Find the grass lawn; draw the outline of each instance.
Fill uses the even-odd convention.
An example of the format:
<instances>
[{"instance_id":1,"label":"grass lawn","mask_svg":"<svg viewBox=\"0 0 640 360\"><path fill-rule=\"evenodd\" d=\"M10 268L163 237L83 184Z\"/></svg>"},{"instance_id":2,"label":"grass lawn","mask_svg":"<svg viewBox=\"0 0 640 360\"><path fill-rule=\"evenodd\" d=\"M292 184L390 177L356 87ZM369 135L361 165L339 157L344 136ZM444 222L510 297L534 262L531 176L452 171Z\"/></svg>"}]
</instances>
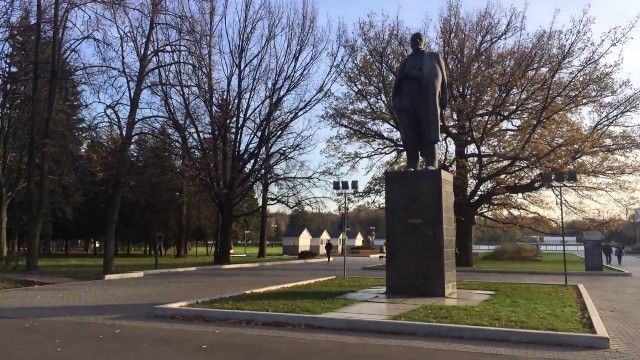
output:
<instances>
[{"instance_id":1,"label":"grass lawn","mask_svg":"<svg viewBox=\"0 0 640 360\"><path fill-rule=\"evenodd\" d=\"M590 321L575 286L503 283L463 282L457 284L460 289L488 290L496 292L495 296L477 306L441 306L429 305L397 316L395 320L457 324L586 333L592 332ZM243 295L193 304L189 307L303 314L320 314L357 303L359 301L336 298L345 293L371 287L384 285L385 280L381 278L335 278L325 281L261 293Z\"/></svg>"},{"instance_id":2,"label":"grass lawn","mask_svg":"<svg viewBox=\"0 0 640 360\"><path fill-rule=\"evenodd\" d=\"M381 278L335 278L329 280L266 292L242 295L193 304L189 307L269 312L276 312L302 314L320 314L338 309L359 302L354 300L338 298L338 296L351 292L376 286L384 286L385 280Z\"/></svg>"},{"instance_id":3,"label":"grass lawn","mask_svg":"<svg viewBox=\"0 0 640 360\"><path fill-rule=\"evenodd\" d=\"M539 271L554 271L563 272L563 257L562 253L542 253L542 260L526 261L496 260L483 260L484 253L474 257L474 268L479 269L506 270ZM571 253L567 253L567 271L585 272L584 259ZM611 270L605 267L605 271L611 271Z\"/></svg>"},{"instance_id":4,"label":"grass lawn","mask_svg":"<svg viewBox=\"0 0 640 360\"><path fill-rule=\"evenodd\" d=\"M102 275L102 256L84 255L55 255L44 257L40 257L38 262L40 270L44 273L51 275L68 277L80 279L99 279ZM191 251L189 256L182 258L176 258L169 254L158 259L158 268L162 269L212 265L212 255L206 256L204 247L198 249L198 256L195 256L195 248ZM137 253L129 256L123 255L117 256L115 260L116 272L120 273L134 271L154 269L154 257ZM231 263L245 263L289 260L297 258L289 256L283 256L281 247L268 248L267 257L263 258L257 258L257 247L247 247L247 257L231 257ZM235 247L235 254L244 254L244 248ZM0 273L8 270L0 265ZM21 269L24 267L24 259L20 260Z\"/></svg>"},{"instance_id":5,"label":"grass lawn","mask_svg":"<svg viewBox=\"0 0 640 360\"><path fill-rule=\"evenodd\" d=\"M460 289L486 290L495 291L496 295L476 306L438 306L430 305L396 316L396 320L442 323L511 328L583 333L594 333L591 323L576 286L503 283L462 282L457 284Z\"/></svg>"}]
</instances>

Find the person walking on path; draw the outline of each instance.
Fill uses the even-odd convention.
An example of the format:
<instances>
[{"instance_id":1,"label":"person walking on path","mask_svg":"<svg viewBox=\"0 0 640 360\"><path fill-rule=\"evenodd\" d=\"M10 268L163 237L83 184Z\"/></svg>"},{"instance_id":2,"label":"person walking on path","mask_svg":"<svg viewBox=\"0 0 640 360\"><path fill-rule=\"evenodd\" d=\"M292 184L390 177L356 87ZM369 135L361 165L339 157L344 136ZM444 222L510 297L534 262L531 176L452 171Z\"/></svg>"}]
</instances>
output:
<instances>
[{"instance_id":1,"label":"person walking on path","mask_svg":"<svg viewBox=\"0 0 640 360\"><path fill-rule=\"evenodd\" d=\"M604 243L602 250L605 257L605 260L607 265L611 265L611 259L613 250L610 244L606 243L605 245Z\"/></svg>"},{"instance_id":2,"label":"person walking on path","mask_svg":"<svg viewBox=\"0 0 640 360\"><path fill-rule=\"evenodd\" d=\"M327 240L329 241L325 244L326 255L327 257L327 261L330 262L331 260L331 252L333 248L333 243L332 245L331 240Z\"/></svg>"},{"instance_id":3,"label":"person walking on path","mask_svg":"<svg viewBox=\"0 0 640 360\"><path fill-rule=\"evenodd\" d=\"M618 261L618 265L622 265L622 257L624 253L624 251L623 246L619 244L620 245L617 245L615 252L615 256L617 257Z\"/></svg>"}]
</instances>

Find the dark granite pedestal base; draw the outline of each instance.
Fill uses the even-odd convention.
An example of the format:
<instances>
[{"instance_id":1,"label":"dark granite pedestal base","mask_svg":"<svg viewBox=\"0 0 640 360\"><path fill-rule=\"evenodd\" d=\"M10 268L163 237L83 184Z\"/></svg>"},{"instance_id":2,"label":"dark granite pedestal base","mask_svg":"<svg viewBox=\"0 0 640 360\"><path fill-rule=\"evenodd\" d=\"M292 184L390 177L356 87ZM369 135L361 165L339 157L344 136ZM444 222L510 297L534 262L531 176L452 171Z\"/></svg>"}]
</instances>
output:
<instances>
[{"instance_id":1,"label":"dark granite pedestal base","mask_svg":"<svg viewBox=\"0 0 640 360\"><path fill-rule=\"evenodd\" d=\"M387 294L394 295L444 297L456 292L455 254L455 221L453 209L453 178L450 173L439 170L422 170L420 171L404 171L386 172L385 177L386 226L387 255L386 276Z\"/></svg>"}]
</instances>

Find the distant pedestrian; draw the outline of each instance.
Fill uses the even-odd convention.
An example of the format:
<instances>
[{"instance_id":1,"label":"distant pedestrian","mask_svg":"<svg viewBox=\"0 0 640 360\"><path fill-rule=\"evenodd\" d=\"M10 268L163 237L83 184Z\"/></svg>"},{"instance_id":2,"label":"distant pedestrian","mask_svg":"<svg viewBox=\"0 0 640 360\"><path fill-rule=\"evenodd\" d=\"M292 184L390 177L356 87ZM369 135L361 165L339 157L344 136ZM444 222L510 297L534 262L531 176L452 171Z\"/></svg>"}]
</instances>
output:
<instances>
[{"instance_id":1,"label":"distant pedestrian","mask_svg":"<svg viewBox=\"0 0 640 360\"><path fill-rule=\"evenodd\" d=\"M331 240L327 240L329 241L325 244L326 255L327 257L327 261L330 262L331 260L331 254L333 247L333 243L332 245Z\"/></svg>"},{"instance_id":2,"label":"distant pedestrian","mask_svg":"<svg viewBox=\"0 0 640 360\"><path fill-rule=\"evenodd\" d=\"M611 265L611 261L612 255L613 250L610 244L606 243L605 245L604 243L602 250L605 257L606 263L607 265Z\"/></svg>"},{"instance_id":3,"label":"distant pedestrian","mask_svg":"<svg viewBox=\"0 0 640 360\"><path fill-rule=\"evenodd\" d=\"M620 244L616 246L615 252L615 256L616 256L618 261L618 265L621 265L622 263L622 257L624 253L624 247Z\"/></svg>"}]
</instances>

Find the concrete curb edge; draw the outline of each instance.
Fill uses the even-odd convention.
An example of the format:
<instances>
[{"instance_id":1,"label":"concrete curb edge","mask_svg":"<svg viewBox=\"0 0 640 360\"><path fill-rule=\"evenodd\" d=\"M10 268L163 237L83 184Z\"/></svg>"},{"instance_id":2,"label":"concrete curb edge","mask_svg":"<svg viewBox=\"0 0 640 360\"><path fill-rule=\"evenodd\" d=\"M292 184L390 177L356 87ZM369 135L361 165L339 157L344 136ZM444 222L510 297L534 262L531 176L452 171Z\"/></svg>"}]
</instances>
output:
<instances>
[{"instance_id":1,"label":"concrete curb edge","mask_svg":"<svg viewBox=\"0 0 640 360\"><path fill-rule=\"evenodd\" d=\"M147 275L151 275L165 273L178 272L193 271L205 269L227 269L248 268L269 266L280 265L297 264L321 262L326 262L326 259L318 258L316 259L294 260L262 262L222 265L213 265L194 267L172 268L167 269L149 270L131 272L115 274L104 275L102 280L111 280L143 277Z\"/></svg>"},{"instance_id":2,"label":"concrete curb edge","mask_svg":"<svg viewBox=\"0 0 640 360\"><path fill-rule=\"evenodd\" d=\"M597 335L607 338L607 342L609 340L609 336L596 308L591 298L583 284L577 284L579 290L587 310L593 326L595 330Z\"/></svg>"},{"instance_id":3,"label":"concrete curb edge","mask_svg":"<svg viewBox=\"0 0 640 360\"><path fill-rule=\"evenodd\" d=\"M271 324L298 325L339 330L411 335L434 337L459 338L474 340L487 340L548 345L557 345L608 349L610 345L610 339L593 303L583 285L579 284L579 288L597 334L587 334L560 332L487 327L388 320L372 320L326 317L318 315L309 315L214 309L190 308L185 306L198 302L240 294L225 295L213 298L179 302L155 306L154 315L158 317L182 317L199 318L217 321L235 320ZM239 294L266 291L329 279L327 277L300 282L279 285L247 291Z\"/></svg>"}]
</instances>

